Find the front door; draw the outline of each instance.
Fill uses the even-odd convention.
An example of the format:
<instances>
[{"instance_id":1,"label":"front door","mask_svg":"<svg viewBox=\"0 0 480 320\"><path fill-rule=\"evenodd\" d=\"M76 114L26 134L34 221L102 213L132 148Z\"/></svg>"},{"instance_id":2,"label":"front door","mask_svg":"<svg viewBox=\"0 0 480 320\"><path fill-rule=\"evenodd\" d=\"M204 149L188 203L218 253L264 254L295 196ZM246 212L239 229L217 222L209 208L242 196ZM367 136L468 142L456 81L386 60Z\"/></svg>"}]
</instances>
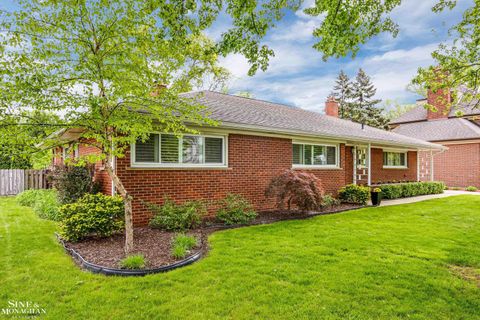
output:
<instances>
[{"instance_id":1,"label":"front door","mask_svg":"<svg viewBox=\"0 0 480 320\"><path fill-rule=\"evenodd\" d=\"M355 149L355 156L356 162L355 160L354 175L355 175L354 180L358 185L367 185L368 183L368 147L366 146L356 146Z\"/></svg>"}]
</instances>

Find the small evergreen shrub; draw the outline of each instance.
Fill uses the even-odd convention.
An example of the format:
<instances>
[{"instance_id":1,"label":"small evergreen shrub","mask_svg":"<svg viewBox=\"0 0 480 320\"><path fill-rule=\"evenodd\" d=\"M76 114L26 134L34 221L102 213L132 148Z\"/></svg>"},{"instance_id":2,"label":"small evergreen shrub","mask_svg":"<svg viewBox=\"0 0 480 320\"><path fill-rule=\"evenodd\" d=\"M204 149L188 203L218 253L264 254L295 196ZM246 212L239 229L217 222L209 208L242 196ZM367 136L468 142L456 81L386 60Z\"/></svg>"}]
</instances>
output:
<instances>
[{"instance_id":1,"label":"small evergreen shrub","mask_svg":"<svg viewBox=\"0 0 480 320\"><path fill-rule=\"evenodd\" d=\"M157 228L169 231L183 231L194 228L200 225L202 217L207 213L207 210L205 204L199 201L189 201L179 205L167 197L162 205L158 205L150 203L143 203L154 213L154 217L150 221L150 226L153 228Z\"/></svg>"},{"instance_id":2,"label":"small evergreen shrub","mask_svg":"<svg viewBox=\"0 0 480 320\"><path fill-rule=\"evenodd\" d=\"M335 198L331 195L326 195L322 197L321 207L324 208L328 208L339 205L340 204L340 200Z\"/></svg>"},{"instance_id":3,"label":"small evergreen shrub","mask_svg":"<svg viewBox=\"0 0 480 320\"><path fill-rule=\"evenodd\" d=\"M284 171L284 172L271 180L265 191L265 196L269 198L272 197L276 198L276 204L279 209L283 209L287 204L287 209L290 210L292 206L296 206L299 210L303 211L314 210L320 208L324 191L321 180L313 174L292 169Z\"/></svg>"},{"instance_id":4,"label":"small evergreen shrub","mask_svg":"<svg viewBox=\"0 0 480 320\"><path fill-rule=\"evenodd\" d=\"M475 192L479 189L478 188L474 186L467 186L469 187L465 188L466 191Z\"/></svg>"},{"instance_id":5,"label":"small evergreen shrub","mask_svg":"<svg viewBox=\"0 0 480 320\"><path fill-rule=\"evenodd\" d=\"M120 261L120 267L123 269L136 270L140 269L144 269L146 265L146 260L142 254L137 254L139 255L132 255L125 258Z\"/></svg>"},{"instance_id":6,"label":"small evergreen shrub","mask_svg":"<svg viewBox=\"0 0 480 320\"><path fill-rule=\"evenodd\" d=\"M190 236L183 234L178 234L174 237L172 245L172 256L177 259L180 259L185 257L189 252L189 251L197 245L197 240L194 236Z\"/></svg>"},{"instance_id":7,"label":"small evergreen shrub","mask_svg":"<svg viewBox=\"0 0 480 320\"><path fill-rule=\"evenodd\" d=\"M220 207L216 214L217 219L223 222L228 225L239 224L245 224L253 220L257 215L252 206L245 198L238 194L229 193L220 203Z\"/></svg>"},{"instance_id":8,"label":"small evergreen shrub","mask_svg":"<svg viewBox=\"0 0 480 320\"><path fill-rule=\"evenodd\" d=\"M94 194L100 192L100 185L93 180L94 170L94 166L77 166L71 165L65 166L56 166L52 172L51 177L54 186L58 191L58 198L61 204L66 204L75 202L84 195L88 193Z\"/></svg>"},{"instance_id":9,"label":"small evergreen shrub","mask_svg":"<svg viewBox=\"0 0 480 320\"><path fill-rule=\"evenodd\" d=\"M57 191L54 189L31 189L23 192L16 196L16 200L19 205L31 207L36 214L41 218L51 220L58 221L58 210L60 205L57 199Z\"/></svg>"},{"instance_id":10,"label":"small evergreen shrub","mask_svg":"<svg viewBox=\"0 0 480 320\"><path fill-rule=\"evenodd\" d=\"M101 194L86 194L76 202L71 204L67 204L60 207L59 211L60 221L60 233L62 237L69 241L78 241L91 235L95 235L101 237L108 237L115 233L123 230L124 226L124 204L123 199L119 196L108 196Z\"/></svg>"},{"instance_id":11,"label":"small evergreen shrub","mask_svg":"<svg viewBox=\"0 0 480 320\"><path fill-rule=\"evenodd\" d=\"M443 182L414 182L410 183L403 183L387 185L382 185L378 187L382 190L383 198L386 199L394 199L408 197L423 195L434 194L439 194L444 192L445 186Z\"/></svg>"},{"instance_id":12,"label":"small evergreen shrub","mask_svg":"<svg viewBox=\"0 0 480 320\"><path fill-rule=\"evenodd\" d=\"M341 188L338 193L339 195L339 199L344 202L356 204L360 204L364 205L368 202L370 195L370 188L368 187L350 184Z\"/></svg>"}]
</instances>

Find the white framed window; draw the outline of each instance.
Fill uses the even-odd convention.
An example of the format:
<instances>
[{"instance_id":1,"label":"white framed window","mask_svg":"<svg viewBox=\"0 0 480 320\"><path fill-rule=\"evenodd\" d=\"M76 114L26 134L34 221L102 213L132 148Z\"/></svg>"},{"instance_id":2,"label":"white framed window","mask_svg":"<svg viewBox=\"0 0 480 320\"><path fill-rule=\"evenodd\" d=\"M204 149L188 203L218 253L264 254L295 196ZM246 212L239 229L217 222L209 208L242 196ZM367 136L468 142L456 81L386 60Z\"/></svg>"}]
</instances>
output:
<instances>
[{"instance_id":1,"label":"white framed window","mask_svg":"<svg viewBox=\"0 0 480 320\"><path fill-rule=\"evenodd\" d=\"M310 144L298 143L294 142L292 145L293 156L292 163L292 167L316 168L314 167L323 168L335 168L339 167L339 150L338 145L324 144Z\"/></svg>"},{"instance_id":2,"label":"white framed window","mask_svg":"<svg viewBox=\"0 0 480 320\"><path fill-rule=\"evenodd\" d=\"M408 168L407 155L409 153L403 151L399 152L400 151L385 151L384 149L383 154L383 167L388 169L389 168Z\"/></svg>"},{"instance_id":3,"label":"white framed window","mask_svg":"<svg viewBox=\"0 0 480 320\"><path fill-rule=\"evenodd\" d=\"M224 136L202 135L184 135L180 138L172 134L156 133L150 135L148 139L144 141L138 141L131 146L131 163L132 167L226 167L226 140Z\"/></svg>"}]
</instances>

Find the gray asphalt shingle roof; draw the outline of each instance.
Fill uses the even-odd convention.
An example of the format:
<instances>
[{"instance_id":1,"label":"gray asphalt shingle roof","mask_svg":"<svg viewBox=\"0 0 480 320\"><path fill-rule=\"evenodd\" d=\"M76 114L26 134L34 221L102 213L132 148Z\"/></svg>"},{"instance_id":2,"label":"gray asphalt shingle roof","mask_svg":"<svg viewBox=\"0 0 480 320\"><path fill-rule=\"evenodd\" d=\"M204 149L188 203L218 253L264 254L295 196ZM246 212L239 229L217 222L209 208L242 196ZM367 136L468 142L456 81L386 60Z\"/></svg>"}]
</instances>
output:
<instances>
[{"instance_id":1,"label":"gray asphalt shingle roof","mask_svg":"<svg viewBox=\"0 0 480 320\"><path fill-rule=\"evenodd\" d=\"M452 118L446 119L408 123L404 123L393 129L393 131L400 134L417 138L428 141L443 141L452 140L473 139L480 138L480 127L468 120L460 118Z\"/></svg>"},{"instance_id":2,"label":"gray asphalt shingle roof","mask_svg":"<svg viewBox=\"0 0 480 320\"><path fill-rule=\"evenodd\" d=\"M361 124L302 109L255 99L240 97L209 91L202 91L183 94L184 97L193 98L199 103L206 106L212 119L219 121L224 128L232 124L241 128L263 129L290 134L303 134L327 138L327 137L355 141L368 141L378 144L409 147L423 149L439 149L443 147L422 140L367 126L362 129Z\"/></svg>"},{"instance_id":3,"label":"gray asphalt shingle roof","mask_svg":"<svg viewBox=\"0 0 480 320\"><path fill-rule=\"evenodd\" d=\"M396 124L412 122L423 121L427 121L427 111L423 105L420 105L405 113L392 121L391 120L391 124ZM448 117L451 118L457 118L457 111L461 112L463 116L467 116L480 115L480 108L476 108L473 104L468 105L464 104L464 105L453 107L450 109Z\"/></svg>"}]
</instances>

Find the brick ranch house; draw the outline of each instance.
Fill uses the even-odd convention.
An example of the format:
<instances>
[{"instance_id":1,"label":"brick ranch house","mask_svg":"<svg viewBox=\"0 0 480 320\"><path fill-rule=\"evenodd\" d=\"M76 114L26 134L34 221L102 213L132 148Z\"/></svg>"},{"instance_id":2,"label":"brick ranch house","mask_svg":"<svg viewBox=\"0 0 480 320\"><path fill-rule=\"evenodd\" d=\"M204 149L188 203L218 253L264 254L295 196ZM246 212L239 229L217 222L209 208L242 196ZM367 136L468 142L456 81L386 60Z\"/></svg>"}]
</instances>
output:
<instances>
[{"instance_id":1,"label":"brick ranch house","mask_svg":"<svg viewBox=\"0 0 480 320\"><path fill-rule=\"evenodd\" d=\"M430 180L432 177L437 180L445 182L448 187L460 187L475 186L480 188L480 109L469 105L463 105L447 107L445 101L451 101L450 92L439 92L435 94L430 91L425 99L417 100L417 107L399 117L390 123L393 132L443 145L449 148L437 154L428 152L420 152L419 156L420 166L420 180ZM436 112L428 110L423 106L427 103L436 107ZM462 116L456 116L459 111Z\"/></svg>"},{"instance_id":2,"label":"brick ranch house","mask_svg":"<svg viewBox=\"0 0 480 320\"><path fill-rule=\"evenodd\" d=\"M269 102L208 91L184 94L196 99L212 113L210 117L220 122L219 127L197 127L201 135L185 135L180 138L167 133L153 133L148 141L132 144L124 157L113 160L115 171L133 198L133 219L135 225L146 225L153 214L140 202L143 200L161 204L165 195L178 202L195 199L221 199L229 192L242 194L253 204L256 210L267 210L275 208L273 199L266 199L263 192L272 178L287 169L304 170L313 173L320 178L327 193L335 194L340 187L352 183L368 185L386 181L418 181L418 153L425 150L438 152L444 148L440 145L359 124L338 118L338 105L333 98L327 100L324 114ZM112 184L101 164L97 164L96 178L102 182L103 192L113 194ZM82 156L97 151L80 143L75 149L75 156ZM66 145L62 151L56 150L55 164L71 152ZM65 139L79 138L81 133L70 130L61 132Z\"/></svg>"}]
</instances>

